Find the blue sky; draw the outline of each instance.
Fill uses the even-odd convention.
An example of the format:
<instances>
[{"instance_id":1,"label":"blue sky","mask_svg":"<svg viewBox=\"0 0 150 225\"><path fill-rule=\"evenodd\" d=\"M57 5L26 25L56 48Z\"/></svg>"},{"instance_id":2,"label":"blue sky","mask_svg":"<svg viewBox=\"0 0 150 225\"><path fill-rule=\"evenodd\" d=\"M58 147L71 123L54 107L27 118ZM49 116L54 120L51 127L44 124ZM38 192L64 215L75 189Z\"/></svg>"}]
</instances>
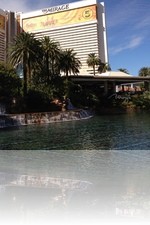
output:
<instances>
[{"instance_id":1,"label":"blue sky","mask_svg":"<svg viewBox=\"0 0 150 225\"><path fill-rule=\"evenodd\" d=\"M124 68L128 70L130 74L137 75L141 67L150 66L150 0L104 0L106 13L107 35L108 42L109 62L112 70L116 70L120 68ZM21 11L26 12L43 8L77 1L78 0L7 0L7 2L4 1L0 3L0 8L12 10L17 11Z\"/></svg>"}]
</instances>

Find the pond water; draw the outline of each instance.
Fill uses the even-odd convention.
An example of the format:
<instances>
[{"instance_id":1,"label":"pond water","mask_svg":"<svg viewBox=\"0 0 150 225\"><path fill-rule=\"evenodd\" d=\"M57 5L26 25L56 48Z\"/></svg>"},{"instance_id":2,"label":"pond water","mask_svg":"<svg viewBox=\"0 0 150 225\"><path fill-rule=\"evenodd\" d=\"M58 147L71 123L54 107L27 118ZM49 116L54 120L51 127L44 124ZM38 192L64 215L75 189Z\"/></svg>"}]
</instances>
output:
<instances>
[{"instance_id":1,"label":"pond water","mask_svg":"<svg viewBox=\"0 0 150 225\"><path fill-rule=\"evenodd\" d=\"M150 150L150 118L149 114L143 113L141 114L112 115L94 116L93 118L85 120L46 124L36 125L22 126L18 128L8 129L0 129L0 149L11 150L15 149L16 150L56 150L74 150L78 149L83 150L109 150L113 149L118 150L124 149L125 150Z\"/></svg>"},{"instance_id":2,"label":"pond water","mask_svg":"<svg viewBox=\"0 0 150 225\"><path fill-rule=\"evenodd\" d=\"M150 151L146 150L86 150L28 150L16 151L2 150L0 153L0 218L3 225L33 225L48 224L67 225L71 224L88 225L111 224L149 224L150 218Z\"/></svg>"},{"instance_id":3,"label":"pond water","mask_svg":"<svg viewBox=\"0 0 150 225\"><path fill-rule=\"evenodd\" d=\"M128 114L130 115L96 116L87 120L29 126L23 126L16 129L6 129L0 131L0 220L3 225L47 225L51 224L62 225L76 225L122 224L150 224L150 143L149 139L150 135L150 118L148 114Z\"/></svg>"}]
</instances>

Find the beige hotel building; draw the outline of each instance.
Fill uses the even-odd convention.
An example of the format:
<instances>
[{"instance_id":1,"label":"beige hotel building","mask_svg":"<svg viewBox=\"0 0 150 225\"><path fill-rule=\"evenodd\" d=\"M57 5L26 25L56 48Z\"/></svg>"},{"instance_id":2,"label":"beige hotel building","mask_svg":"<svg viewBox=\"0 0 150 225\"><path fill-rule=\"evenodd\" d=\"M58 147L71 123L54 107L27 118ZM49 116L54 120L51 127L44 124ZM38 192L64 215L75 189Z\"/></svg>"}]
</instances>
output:
<instances>
[{"instance_id":1,"label":"beige hotel building","mask_svg":"<svg viewBox=\"0 0 150 225\"><path fill-rule=\"evenodd\" d=\"M105 12L104 3L96 0L86 0L82 1L76 2L57 6L45 8L40 10L26 13L17 13L6 11L1 10L0 13L0 61L6 60L5 48L15 35L22 31L34 33L36 38L41 38L44 36L48 36L52 39L59 42L63 50L64 49L69 48L73 48L81 62L82 66L80 71L80 75L87 75L91 73L91 68L89 68L86 62L89 53L95 53L100 58L102 62L107 63L108 61L107 39L105 17Z\"/></svg>"}]
</instances>

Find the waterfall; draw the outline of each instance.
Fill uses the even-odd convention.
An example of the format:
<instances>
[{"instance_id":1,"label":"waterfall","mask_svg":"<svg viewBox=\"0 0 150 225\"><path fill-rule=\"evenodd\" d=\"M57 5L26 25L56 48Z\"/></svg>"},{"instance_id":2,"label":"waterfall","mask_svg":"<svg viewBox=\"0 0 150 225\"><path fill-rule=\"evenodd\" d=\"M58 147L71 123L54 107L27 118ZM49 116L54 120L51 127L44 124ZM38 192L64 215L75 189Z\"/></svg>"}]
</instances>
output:
<instances>
[{"instance_id":1,"label":"waterfall","mask_svg":"<svg viewBox=\"0 0 150 225\"><path fill-rule=\"evenodd\" d=\"M6 115L1 115L0 113L0 128L1 128L16 127L20 125L19 121L10 117L11 116L4 114Z\"/></svg>"},{"instance_id":2,"label":"waterfall","mask_svg":"<svg viewBox=\"0 0 150 225\"><path fill-rule=\"evenodd\" d=\"M93 112L89 110L85 109L79 109L77 110L70 110L58 112L50 112L34 113L16 114L1 114L0 117L0 128L9 127L19 126L23 125L36 124L50 123L67 121L80 120L84 119L88 119L92 117L93 116Z\"/></svg>"},{"instance_id":3,"label":"waterfall","mask_svg":"<svg viewBox=\"0 0 150 225\"><path fill-rule=\"evenodd\" d=\"M0 103L0 115L4 115L6 113L6 109L4 105Z\"/></svg>"},{"instance_id":4,"label":"waterfall","mask_svg":"<svg viewBox=\"0 0 150 225\"><path fill-rule=\"evenodd\" d=\"M82 109L83 110L80 110L79 114L80 112L80 118L83 119L87 119L92 117L93 115L93 114L90 110L86 110Z\"/></svg>"}]
</instances>

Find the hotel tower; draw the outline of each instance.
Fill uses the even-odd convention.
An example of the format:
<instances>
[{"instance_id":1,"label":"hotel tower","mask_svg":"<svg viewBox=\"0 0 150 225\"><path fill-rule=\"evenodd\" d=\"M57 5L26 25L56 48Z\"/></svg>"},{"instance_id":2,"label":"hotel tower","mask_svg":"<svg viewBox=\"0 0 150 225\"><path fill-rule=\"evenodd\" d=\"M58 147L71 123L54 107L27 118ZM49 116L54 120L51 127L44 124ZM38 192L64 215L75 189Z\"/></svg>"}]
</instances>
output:
<instances>
[{"instance_id":1,"label":"hotel tower","mask_svg":"<svg viewBox=\"0 0 150 225\"><path fill-rule=\"evenodd\" d=\"M80 71L80 75L86 75L91 73L91 68L89 68L86 62L88 57L88 53L94 53L100 58L102 62L106 63L108 62L107 41L104 2L97 2L97 0L85 0L83 1L75 2L57 6L45 8L40 10L26 13L22 13L18 14L14 13L14 17L16 21L16 25L14 25L14 32L10 33L7 34L7 42L9 42L12 37L19 32L23 31L33 33L36 38L41 38L44 36L48 36L52 39L59 42L63 50L64 49L73 48L82 64ZM4 25L0 25L3 29L1 32L3 36L2 41L5 42L6 33L6 29ZM0 50L0 55L4 50L5 46ZM0 17L0 21L4 21L1 19L4 17ZM18 24L20 21L20 29ZM4 55L0 57L5 57Z\"/></svg>"}]
</instances>

